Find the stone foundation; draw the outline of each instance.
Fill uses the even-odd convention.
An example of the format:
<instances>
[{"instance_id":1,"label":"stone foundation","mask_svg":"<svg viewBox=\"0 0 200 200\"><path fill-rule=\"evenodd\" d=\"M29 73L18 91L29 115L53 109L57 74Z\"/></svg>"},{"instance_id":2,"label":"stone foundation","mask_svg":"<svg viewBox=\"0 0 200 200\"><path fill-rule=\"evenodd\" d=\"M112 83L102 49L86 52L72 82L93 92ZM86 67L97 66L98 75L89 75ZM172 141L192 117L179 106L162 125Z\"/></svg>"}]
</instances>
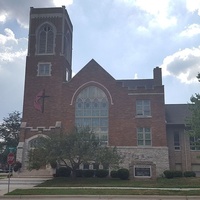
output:
<instances>
[{"instance_id":1,"label":"stone foundation","mask_svg":"<svg viewBox=\"0 0 200 200\"><path fill-rule=\"evenodd\" d=\"M147 166L147 165L151 167L151 178L162 176L163 172L164 171L169 169L169 165L168 148L166 147L151 147L147 148L129 147L119 147L117 148L123 158L123 162L122 162L121 166L130 170L130 174L134 179L134 172L133 174L134 167L135 165L139 166L140 165Z\"/></svg>"}]
</instances>

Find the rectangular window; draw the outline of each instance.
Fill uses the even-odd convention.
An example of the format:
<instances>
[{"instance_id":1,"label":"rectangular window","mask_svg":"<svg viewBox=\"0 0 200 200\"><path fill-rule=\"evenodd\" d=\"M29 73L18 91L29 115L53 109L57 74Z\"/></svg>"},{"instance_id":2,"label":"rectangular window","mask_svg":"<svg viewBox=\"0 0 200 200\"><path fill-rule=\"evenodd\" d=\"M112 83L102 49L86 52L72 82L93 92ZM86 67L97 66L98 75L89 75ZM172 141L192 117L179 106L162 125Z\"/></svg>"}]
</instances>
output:
<instances>
[{"instance_id":1,"label":"rectangular window","mask_svg":"<svg viewBox=\"0 0 200 200\"><path fill-rule=\"evenodd\" d=\"M178 131L175 131L174 134L174 149L176 150L180 150L180 136Z\"/></svg>"},{"instance_id":2,"label":"rectangular window","mask_svg":"<svg viewBox=\"0 0 200 200\"><path fill-rule=\"evenodd\" d=\"M39 63L38 66L38 74L36 75L41 76L51 76L51 63Z\"/></svg>"},{"instance_id":3,"label":"rectangular window","mask_svg":"<svg viewBox=\"0 0 200 200\"><path fill-rule=\"evenodd\" d=\"M200 150L200 138L192 136L190 138L190 150Z\"/></svg>"},{"instance_id":4,"label":"rectangular window","mask_svg":"<svg viewBox=\"0 0 200 200\"><path fill-rule=\"evenodd\" d=\"M83 166L84 171L85 170L89 170L89 164L88 163L84 163Z\"/></svg>"},{"instance_id":5,"label":"rectangular window","mask_svg":"<svg viewBox=\"0 0 200 200\"><path fill-rule=\"evenodd\" d=\"M138 146L151 146L152 141L151 140L151 132L150 128L143 128L139 127L141 128L137 128L137 140Z\"/></svg>"},{"instance_id":6,"label":"rectangular window","mask_svg":"<svg viewBox=\"0 0 200 200\"><path fill-rule=\"evenodd\" d=\"M139 116L151 116L151 111L150 100L137 100L136 103L136 115Z\"/></svg>"},{"instance_id":7,"label":"rectangular window","mask_svg":"<svg viewBox=\"0 0 200 200\"><path fill-rule=\"evenodd\" d=\"M150 178L151 176L151 166L145 165L138 165L134 166L134 175L135 177L148 178L146 177Z\"/></svg>"}]
</instances>

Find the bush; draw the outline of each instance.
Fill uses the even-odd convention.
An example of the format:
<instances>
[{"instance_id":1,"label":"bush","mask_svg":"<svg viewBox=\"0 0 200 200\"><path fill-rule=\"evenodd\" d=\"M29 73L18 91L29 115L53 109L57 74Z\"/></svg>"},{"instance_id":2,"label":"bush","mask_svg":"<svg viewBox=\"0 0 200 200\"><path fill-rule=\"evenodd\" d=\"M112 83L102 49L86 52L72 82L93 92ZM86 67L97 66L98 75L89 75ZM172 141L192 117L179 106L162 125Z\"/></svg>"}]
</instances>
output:
<instances>
[{"instance_id":1,"label":"bush","mask_svg":"<svg viewBox=\"0 0 200 200\"><path fill-rule=\"evenodd\" d=\"M110 171L103 169L99 169L101 170L96 170L95 175L96 177L100 178L104 178L108 176L109 172Z\"/></svg>"},{"instance_id":2,"label":"bush","mask_svg":"<svg viewBox=\"0 0 200 200\"><path fill-rule=\"evenodd\" d=\"M83 175L83 170L79 169L77 169L75 173L76 175L76 177L82 177Z\"/></svg>"},{"instance_id":3,"label":"bush","mask_svg":"<svg viewBox=\"0 0 200 200\"><path fill-rule=\"evenodd\" d=\"M173 177L182 177L183 175L182 171L173 171Z\"/></svg>"},{"instance_id":4,"label":"bush","mask_svg":"<svg viewBox=\"0 0 200 200\"><path fill-rule=\"evenodd\" d=\"M59 177L69 177L71 174L71 169L68 167L61 167L58 169L57 170L56 176Z\"/></svg>"},{"instance_id":5,"label":"bush","mask_svg":"<svg viewBox=\"0 0 200 200\"><path fill-rule=\"evenodd\" d=\"M169 178L179 177L183 177L183 175L182 171L174 171L170 170L166 170L163 172L166 178L171 179Z\"/></svg>"},{"instance_id":6,"label":"bush","mask_svg":"<svg viewBox=\"0 0 200 200\"><path fill-rule=\"evenodd\" d=\"M120 169L117 171L118 175L118 177L122 180L127 180L129 177L129 170L124 168Z\"/></svg>"},{"instance_id":7,"label":"bush","mask_svg":"<svg viewBox=\"0 0 200 200\"><path fill-rule=\"evenodd\" d=\"M15 173L16 172L20 170L22 166L21 162L17 161L16 162L13 169Z\"/></svg>"},{"instance_id":8,"label":"bush","mask_svg":"<svg viewBox=\"0 0 200 200\"><path fill-rule=\"evenodd\" d=\"M193 171L185 171L183 175L185 176L183 177L196 177L196 173Z\"/></svg>"},{"instance_id":9,"label":"bush","mask_svg":"<svg viewBox=\"0 0 200 200\"><path fill-rule=\"evenodd\" d=\"M165 177L169 179L174 177L174 175L173 171L167 170L166 170L162 173L164 173Z\"/></svg>"},{"instance_id":10,"label":"bush","mask_svg":"<svg viewBox=\"0 0 200 200\"><path fill-rule=\"evenodd\" d=\"M94 170L83 170L83 176L86 177L93 177L94 175Z\"/></svg>"},{"instance_id":11,"label":"bush","mask_svg":"<svg viewBox=\"0 0 200 200\"><path fill-rule=\"evenodd\" d=\"M112 170L110 174L111 178L120 178L118 176L118 172L114 170L113 171Z\"/></svg>"}]
</instances>

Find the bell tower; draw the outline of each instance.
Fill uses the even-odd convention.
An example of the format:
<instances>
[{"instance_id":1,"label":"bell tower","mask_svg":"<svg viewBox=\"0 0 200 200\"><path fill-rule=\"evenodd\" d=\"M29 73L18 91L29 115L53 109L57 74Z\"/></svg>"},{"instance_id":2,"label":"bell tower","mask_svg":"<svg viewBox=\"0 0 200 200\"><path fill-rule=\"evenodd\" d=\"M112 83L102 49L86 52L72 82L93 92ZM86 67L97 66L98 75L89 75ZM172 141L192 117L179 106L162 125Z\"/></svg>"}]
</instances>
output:
<instances>
[{"instance_id":1,"label":"bell tower","mask_svg":"<svg viewBox=\"0 0 200 200\"><path fill-rule=\"evenodd\" d=\"M28 53L26 59L26 70L25 77L24 96L22 120L20 132L20 140L17 149L17 160L21 162L24 169L26 168L28 156L28 152L37 137L42 134L47 135L53 132L60 132L62 125L61 115L63 107L62 106L63 85L67 83L71 79L72 71L71 67L72 63L72 41L73 27L68 14L64 6L63 7L43 8L30 8L29 34L28 39Z\"/></svg>"},{"instance_id":2,"label":"bell tower","mask_svg":"<svg viewBox=\"0 0 200 200\"><path fill-rule=\"evenodd\" d=\"M30 8L30 12L28 52L26 63L25 87L24 92L23 121L26 122L28 127L34 127L43 126L41 127L51 126L57 122L55 121L60 121L59 116L60 110L59 103L61 99L62 89L62 84L71 79L72 71L71 67L72 61L72 39L73 27L65 7L43 8Z\"/></svg>"}]
</instances>

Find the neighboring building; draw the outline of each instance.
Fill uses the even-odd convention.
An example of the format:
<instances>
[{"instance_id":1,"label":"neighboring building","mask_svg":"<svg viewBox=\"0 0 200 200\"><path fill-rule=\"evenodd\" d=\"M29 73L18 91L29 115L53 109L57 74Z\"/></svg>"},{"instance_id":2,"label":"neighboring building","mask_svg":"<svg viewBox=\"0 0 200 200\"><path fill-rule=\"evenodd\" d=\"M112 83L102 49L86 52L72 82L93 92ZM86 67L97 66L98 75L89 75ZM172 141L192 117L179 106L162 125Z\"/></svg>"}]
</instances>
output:
<instances>
[{"instance_id":1,"label":"neighboring building","mask_svg":"<svg viewBox=\"0 0 200 200\"><path fill-rule=\"evenodd\" d=\"M200 147L195 145L197 138L193 137L189 137L189 135L185 130L185 124L187 119L190 115L189 109L189 105L187 104L174 104L168 105L169 104L165 105L166 115L166 125L167 137L169 152L169 159L170 169L176 170L187 171L195 171L197 176L200 176Z\"/></svg>"},{"instance_id":2,"label":"neighboring building","mask_svg":"<svg viewBox=\"0 0 200 200\"><path fill-rule=\"evenodd\" d=\"M26 169L27 163L27 154L37 140L38 135L47 135L53 132L58 133L62 131L69 130L75 126L84 126L89 125L104 144L111 146L116 146L121 153L126 157L122 166L130 169L132 177L153 177L160 176L165 169L179 169L183 170L197 169L198 160L193 161L191 157L195 154L190 154L189 143L184 132L184 121L176 111L181 105L165 105L164 100L164 87L162 84L162 76L160 67L153 68L153 79L121 80L116 80L107 72L93 59L85 66L72 78L72 70L71 66L72 54L72 39L73 27L65 7L58 8L31 8L30 15L29 41L26 68L23 112L20 136L20 140L17 152L17 160L21 161L23 165L23 169ZM187 151L187 157L183 156Z\"/></svg>"}]
</instances>

